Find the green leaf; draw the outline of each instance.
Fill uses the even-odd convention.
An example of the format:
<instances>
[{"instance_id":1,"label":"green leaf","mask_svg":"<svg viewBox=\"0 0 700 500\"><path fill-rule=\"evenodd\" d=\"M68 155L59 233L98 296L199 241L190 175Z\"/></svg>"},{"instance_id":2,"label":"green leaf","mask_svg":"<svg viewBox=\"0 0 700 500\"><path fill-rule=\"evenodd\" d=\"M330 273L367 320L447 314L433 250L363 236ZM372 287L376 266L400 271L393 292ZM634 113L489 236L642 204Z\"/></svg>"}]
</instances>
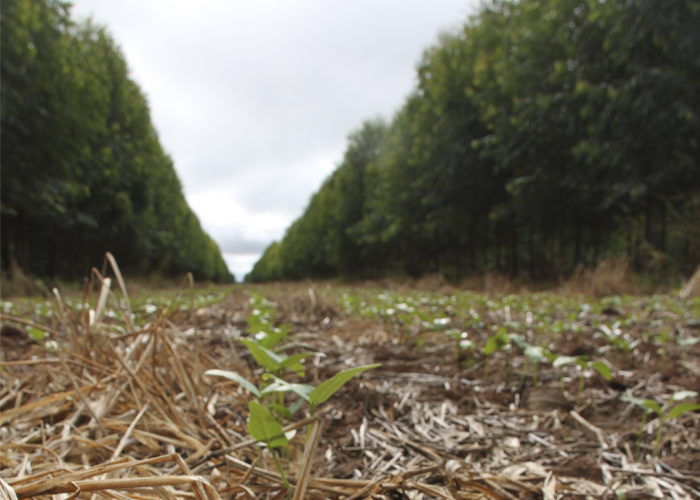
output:
<instances>
[{"instance_id":1,"label":"green leaf","mask_svg":"<svg viewBox=\"0 0 700 500\"><path fill-rule=\"evenodd\" d=\"M599 360L591 363L591 367L597 371L605 380L610 381L611 379L611 371L609 366L605 363Z\"/></svg>"},{"instance_id":2,"label":"green leaf","mask_svg":"<svg viewBox=\"0 0 700 500\"><path fill-rule=\"evenodd\" d=\"M247 346L257 363L263 368L271 372L278 372L280 364L285 358L284 358L261 346L253 340L247 339L243 339L240 341Z\"/></svg>"},{"instance_id":3,"label":"green leaf","mask_svg":"<svg viewBox=\"0 0 700 500\"><path fill-rule=\"evenodd\" d=\"M655 401L650 399L646 399L645 401L644 399L644 405L659 415L662 413L661 408Z\"/></svg>"},{"instance_id":4,"label":"green leaf","mask_svg":"<svg viewBox=\"0 0 700 500\"><path fill-rule=\"evenodd\" d=\"M235 371L229 371L216 369L205 371L204 375L211 376L219 376L227 378L230 380L238 382L242 386L257 397L260 398L261 394L257 387Z\"/></svg>"},{"instance_id":5,"label":"green leaf","mask_svg":"<svg viewBox=\"0 0 700 500\"><path fill-rule=\"evenodd\" d=\"M271 332L270 333L266 332L266 336L261 340L259 342L260 345L265 348L270 349L274 348L277 345L288 335L289 331L280 330Z\"/></svg>"},{"instance_id":6,"label":"green leaf","mask_svg":"<svg viewBox=\"0 0 700 500\"><path fill-rule=\"evenodd\" d=\"M676 418L683 414L683 413L700 410L700 404L694 403L684 403L675 406L663 417L662 421L664 422L668 420Z\"/></svg>"},{"instance_id":7,"label":"green leaf","mask_svg":"<svg viewBox=\"0 0 700 500\"><path fill-rule=\"evenodd\" d=\"M272 404L270 405L269 405L277 414L283 418L290 419L291 419L293 415L291 411L286 407L282 405L278 404Z\"/></svg>"},{"instance_id":8,"label":"green leaf","mask_svg":"<svg viewBox=\"0 0 700 500\"><path fill-rule=\"evenodd\" d=\"M315 353L300 353L288 357L284 359L279 365L279 370L282 370L288 368L300 376L305 376L305 370L304 366L300 362L301 360L310 357L315 356Z\"/></svg>"},{"instance_id":9,"label":"green leaf","mask_svg":"<svg viewBox=\"0 0 700 500\"><path fill-rule=\"evenodd\" d=\"M503 333L499 332L498 334L492 336L488 339L486 344L483 349L483 354L490 355L497 350L500 350L508 344L508 337Z\"/></svg>"},{"instance_id":10,"label":"green leaf","mask_svg":"<svg viewBox=\"0 0 700 500\"><path fill-rule=\"evenodd\" d=\"M356 367L339 373L330 379L326 380L313 390L309 396L309 402L315 407L324 402L329 398L347 382L356 375L370 369L376 368L381 366L381 364L373 364L364 366Z\"/></svg>"},{"instance_id":11,"label":"green leaf","mask_svg":"<svg viewBox=\"0 0 700 500\"><path fill-rule=\"evenodd\" d=\"M33 340L40 341L44 339L46 335L44 331L34 327L29 327L28 329L28 333L29 335Z\"/></svg>"},{"instance_id":12,"label":"green leaf","mask_svg":"<svg viewBox=\"0 0 700 500\"><path fill-rule=\"evenodd\" d=\"M269 448L273 448L285 446L289 444L289 442L283 431L282 426L269 411L262 405L256 401L249 402L249 409L250 417L248 421L248 429L251 436L259 442L265 443Z\"/></svg>"},{"instance_id":13,"label":"green leaf","mask_svg":"<svg viewBox=\"0 0 700 500\"><path fill-rule=\"evenodd\" d=\"M289 392L293 392L308 402L309 398L309 394L314 391L314 387L306 384L292 384L273 376L268 375L266 378L272 378L274 379L273 383L266 387L260 392L263 396L270 393Z\"/></svg>"},{"instance_id":14,"label":"green leaf","mask_svg":"<svg viewBox=\"0 0 700 500\"><path fill-rule=\"evenodd\" d=\"M298 400L293 403L289 406L289 410L292 415L294 415L303 405L306 402L305 399L299 398Z\"/></svg>"},{"instance_id":15,"label":"green leaf","mask_svg":"<svg viewBox=\"0 0 700 500\"><path fill-rule=\"evenodd\" d=\"M545 358L551 362L554 362L557 358L557 356L555 354L548 350L543 348L543 354Z\"/></svg>"}]
</instances>

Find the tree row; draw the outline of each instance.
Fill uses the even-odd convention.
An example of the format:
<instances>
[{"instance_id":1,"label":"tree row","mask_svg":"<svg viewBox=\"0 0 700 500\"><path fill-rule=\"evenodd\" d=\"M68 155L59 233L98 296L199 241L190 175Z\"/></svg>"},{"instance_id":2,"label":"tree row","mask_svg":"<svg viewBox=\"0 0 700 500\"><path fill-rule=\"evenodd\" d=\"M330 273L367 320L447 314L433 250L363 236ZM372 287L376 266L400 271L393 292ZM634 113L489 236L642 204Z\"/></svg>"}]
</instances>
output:
<instances>
[{"instance_id":1,"label":"tree row","mask_svg":"<svg viewBox=\"0 0 700 500\"><path fill-rule=\"evenodd\" d=\"M350 135L343 160L312 198L302 216L289 227L283 239L269 247L246 279L252 281L322 277L367 278L440 272L455 281L473 273L494 272L543 280L566 276L580 266L595 266L600 259L626 255L637 269L686 275L697 265L700 224L700 0L495 0L488 2L458 30L440 35L439 42L426 50L417 67L417 86L391 121L372 120Z\"/></svg>"},{"instance_id":2,"label":"tree row","mask_svg":"<svg viewBox=\"0 0 700 500\"><path fill-rule=\"evenodd\" d=\"M150 117L148 102L139 87L131 78L123 54L105 29L88 22L77 24L70 19L70 4L54 0L7 0L2 2L1 121L2 188L2 269L7 277L18 264L30 275L74 279L87 275L91 266L101 266L105 251L111 251L127 273L158 272L168 276L192 271L197 278L222 281L233 280L215 243L204 231L186 201L171 159L163 150Z\"/></svg>"}]
</instances>

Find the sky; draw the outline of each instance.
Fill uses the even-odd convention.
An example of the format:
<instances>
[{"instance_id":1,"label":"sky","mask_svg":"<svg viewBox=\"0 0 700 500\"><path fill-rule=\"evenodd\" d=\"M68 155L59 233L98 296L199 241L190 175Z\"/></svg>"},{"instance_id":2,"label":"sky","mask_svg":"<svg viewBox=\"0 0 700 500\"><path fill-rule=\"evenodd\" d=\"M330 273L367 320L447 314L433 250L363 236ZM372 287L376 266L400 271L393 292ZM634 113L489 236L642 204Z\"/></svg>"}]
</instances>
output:
<instances>
[{"instance_id":1,"label":"sky","mask_svg":"<svg viewBox=\"0 0 700 500\"><path fill-rule=\"evenodd\" d=\"M424 50L436 42L440 31L458 29L477 4L475 0L158 0L74 0L73 18L92 17L95 23L106 26L125 55L133 79L138 82L149 101L152 117L163 147L173 159L187 199L208 234L218 243L229 268L240 281L271 242L282 238L287 227L302 214L312 194L342 160L348 134L361 126L364 120L380 117L390 119L416 84L415 68Z\"/></svg>"}]
</instances>

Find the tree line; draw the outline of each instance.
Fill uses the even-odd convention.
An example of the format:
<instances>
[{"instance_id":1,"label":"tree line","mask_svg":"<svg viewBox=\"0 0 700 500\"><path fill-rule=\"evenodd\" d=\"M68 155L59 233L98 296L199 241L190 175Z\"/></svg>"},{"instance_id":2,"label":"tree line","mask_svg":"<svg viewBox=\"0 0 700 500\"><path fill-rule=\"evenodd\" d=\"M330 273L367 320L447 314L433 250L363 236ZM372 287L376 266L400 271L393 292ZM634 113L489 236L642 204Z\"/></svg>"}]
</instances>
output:
<instances>
[{"instance_id":1,"label":"tree line","mask_svg":"<svg viewBox=\"0 0 700 500\"><path fill-rule=\"evenodd\" d=\"M215 242L206 234L185 199L171 159L163 149L151 120L147 99L131 77L123 54L106 29L89 22L76 23L71 19L69 3L55 0L3 0L1 7L1 136L2 270L9 277L17 264L28 274L65 279L81 279L94 265L100 266L106 251L112 251L122 268L131 273L158 272L168 276L190 271L199 279L227 281L233 280Z\"/></svg>"},{"instance_id":2,"label":"tree line","mask_svg":"<svg viewBox=\"0 0 700 500\"><path fill-rule=\"evenodd\" d=\"M456 281L472 273L494 272L543 280L566 276L580 266L594 266L600 259L626 254L637 269L688 274L697 265L700 224L700 0L490 0L458 30L441 34L438 43L426 50L417 66L417 85L391 121L369 120L350 136L343 160L311 199L303 215L290 226L282 240L269 246L246 280L253 281L323 277L366 278L439 272Z\"/></svg>"}]
</instances>

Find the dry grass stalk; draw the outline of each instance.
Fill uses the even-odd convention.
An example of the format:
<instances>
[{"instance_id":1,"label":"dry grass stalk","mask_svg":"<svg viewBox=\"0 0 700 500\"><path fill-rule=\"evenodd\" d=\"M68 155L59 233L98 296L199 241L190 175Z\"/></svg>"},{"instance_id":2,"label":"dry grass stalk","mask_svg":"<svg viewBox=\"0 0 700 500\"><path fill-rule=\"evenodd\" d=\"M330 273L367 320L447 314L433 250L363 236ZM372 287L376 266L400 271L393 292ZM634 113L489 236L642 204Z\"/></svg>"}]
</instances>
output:
<instances>
[{"instance_id":1,"label":"dry grass stalk","mask_svg":"<svg viewBox=\"0 0 700 500\"><path fill-rule=\"evenodd\" d=\"M562 287L562 292L569 294L581 294L596 297L637 293L637 289L634 283L634 278L627 257L623 258L602 260L592 269L579 265L570 279L566 281Z\"/></svg>"},{"instance_id":2,"label":"dry grass stalk","mask_svg":"<svg viewBox=\"0 0 700 500\"><path fill-rule=\"evenodd\" d=\"M686 300L692 297L700 297L700 266L699 266L688 282L684 284L680 293L681 300Z\"/></svg>"}]
</instances>

